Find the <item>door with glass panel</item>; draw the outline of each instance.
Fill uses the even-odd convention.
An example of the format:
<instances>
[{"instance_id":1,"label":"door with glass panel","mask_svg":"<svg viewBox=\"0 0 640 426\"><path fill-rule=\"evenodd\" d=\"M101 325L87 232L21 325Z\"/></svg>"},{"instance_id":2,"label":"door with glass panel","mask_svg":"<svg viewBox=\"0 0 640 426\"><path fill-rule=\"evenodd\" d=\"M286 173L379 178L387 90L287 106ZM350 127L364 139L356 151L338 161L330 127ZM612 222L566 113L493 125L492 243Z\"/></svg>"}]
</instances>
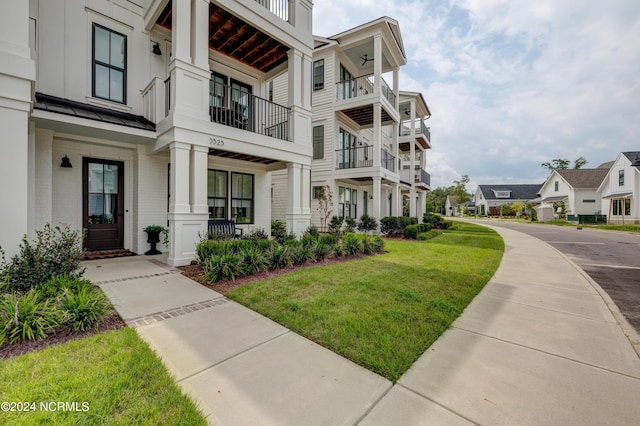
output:
<instances>
[{"instance_id":1,"label":"door with glass panel","mask_svg":"<svg viewBox=\"0 0 640 426\"><path fill-rule=\"evenodd\" d=\"M123 248L124 224L124 162L87 158L83 158L83 226L87 231L84 243L85 247L90 250L103 250Z\"/></svg>"}]
</instances>

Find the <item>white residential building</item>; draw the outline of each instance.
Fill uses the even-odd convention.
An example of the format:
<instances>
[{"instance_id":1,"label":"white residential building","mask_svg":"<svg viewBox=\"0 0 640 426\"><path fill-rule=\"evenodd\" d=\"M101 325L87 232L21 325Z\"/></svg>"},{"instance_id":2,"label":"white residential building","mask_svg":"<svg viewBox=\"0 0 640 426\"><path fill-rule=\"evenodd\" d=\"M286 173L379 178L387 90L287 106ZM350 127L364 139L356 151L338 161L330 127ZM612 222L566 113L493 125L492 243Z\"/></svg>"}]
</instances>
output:
<instances>
[{"instance_id":1,"label":"white residential building","mask_svg":"<svg viewBox=\"0 0 640 426\"><path fill-rule=\"evenodd\" d=\"M328 38L316 36L313 57L313 146L311 211L313 224L321 226L317 197L318 189L328 185L333 195L333 215L355 218L367 214L379 219L386 216L401 216L405 205L409 216L421 217L424 210L426 192L429 188L430 179L426 169L426 150L430 148L430 133L424 122L431 114L421 93L399 91L399 68L406 64L406 56L398 23L393 18L383 17ZM288 175L274 172L272 217L283 218ZM280 85L275 81L274 88Z\"/></svg>"},{"instance_id":2,"label":"white residential building","mask_svg":"<svg viewBox=\"0 0 640 426\"><path fill-rule=\"evenodd\" d=\"M311 32L312 0L173 0L33 0L4 2L0 19L0 124L3 130L0 161L0 244L8 256L16 253L23 234L31 236L45 224L69 224L76 229L87 229L86 246L91 249L125 248L140 254L149 248L143 228L153 223L170 227L168 263L175 265L187 264L193 257L199 234L206 229L208 220L234 220L239 227L269 229L271 220L271 173L282 169L288 176L285 216L290 231L300 233L309 226L312 148L311 88L313 38ZM280 75L287 75L279 104L270 83ZM372 41L380 55L381 43Z\"/></svg>"},{"instance_id":3,"label":"white residential building","mask_svg":"<svg viewBox=\"0 0 640 426\"><path fill-rule=\"evenodd\" d=\"M640 223L640 151L620 153L602 182L598 189L601 199L601 207L602 213L607 215L607 222L613 224L618 224L629 223L636 224Z\"/></svg>"}]
</instances>

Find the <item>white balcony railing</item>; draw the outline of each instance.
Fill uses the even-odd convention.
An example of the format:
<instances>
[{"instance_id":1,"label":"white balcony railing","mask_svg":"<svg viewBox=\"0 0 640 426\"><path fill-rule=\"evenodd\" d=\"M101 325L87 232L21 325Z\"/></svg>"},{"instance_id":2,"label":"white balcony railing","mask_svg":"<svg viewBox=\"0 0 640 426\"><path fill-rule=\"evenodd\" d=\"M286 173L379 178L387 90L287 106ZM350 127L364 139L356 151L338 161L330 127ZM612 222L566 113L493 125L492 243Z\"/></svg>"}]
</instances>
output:
<instances>
[{"instance_id":1,"label":"white balcony railing","mask_svg":"<svg viewBox=\"0 0 640 426\"><path fill-rule=\"evenodd\" d=\"M264 7L284 21L290 22L290 0L255 0L256 2Z\"/></svg>"},{"instance_id":2,"label":"white balcony railing","mask_svg":"<svg viewBox=\"0 0 640 426\"><path fill-rule=\"evenodd\" d=\"M336 83L336 100L342 100L349 99L367 95L374 92L375 82L375 78L374 74L358 77L352 79L340 81ZM395 105L395 94L382 77L381 79L381 88L382 96L388 100L393 105Z\"/></svg>"}]
</instances>

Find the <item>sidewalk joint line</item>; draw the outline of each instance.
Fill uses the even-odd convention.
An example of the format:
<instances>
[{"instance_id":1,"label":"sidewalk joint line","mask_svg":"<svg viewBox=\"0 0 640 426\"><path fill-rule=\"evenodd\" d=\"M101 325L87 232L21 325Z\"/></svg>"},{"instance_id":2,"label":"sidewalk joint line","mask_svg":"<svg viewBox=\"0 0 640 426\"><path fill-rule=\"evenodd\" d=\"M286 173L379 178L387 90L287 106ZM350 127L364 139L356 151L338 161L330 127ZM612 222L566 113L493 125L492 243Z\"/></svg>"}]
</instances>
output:
<instances>
[{"instance_id":1,"label":"sidewalk joint line","mask_svg":"<svg viewBox=\"0 0 640 426\"><path fill-rule=\"evenodd\" d=\"M154 323L181 316L197 311L215 307L230 302L230 300L223 296L218 298L210 299L185 305L178 307L168 309L164 311L149 314L126 320L127 325L133 328Z\"/></svg>"},{"instance_id":2,"label":"sidewalk joint line","mask_svg":"<svg viewBox=\"0 0 640 426\"><path fill-rule=\"evenodd\" d=\"M359 425L373 410L391 391L395 386L393 383L390 383L390 386L366 409L360 417L356 420L355 425Z\"/></svg>"},{"instance_id":3,"label":"sidewalk joint line","mask_svg":"<svg viewBox=\"0 0 640 426\"><path fill-rule=\"evenodd\" d=\"M427 400L449 412L475 425L480 426L481 424L453 410L439 402L419 392L400 383L396 383L396 386L402 387L404 389L422 398Z\"/></svg>"},{"instance_id":4,"label":"sidewalk joint line","mask_svg":"<svg viewBox=\"0 0 640 426\"><path fill-rule=\"evenodd\" d=\"M562 359L600 370L605 371L640 381L640 376L636 376L593 364L588 362L575 359L565 356L522 344L485 334L459 327L451 327L459 330L505 343L548 355L554 357Z\"/></svg>"}]
</instances>

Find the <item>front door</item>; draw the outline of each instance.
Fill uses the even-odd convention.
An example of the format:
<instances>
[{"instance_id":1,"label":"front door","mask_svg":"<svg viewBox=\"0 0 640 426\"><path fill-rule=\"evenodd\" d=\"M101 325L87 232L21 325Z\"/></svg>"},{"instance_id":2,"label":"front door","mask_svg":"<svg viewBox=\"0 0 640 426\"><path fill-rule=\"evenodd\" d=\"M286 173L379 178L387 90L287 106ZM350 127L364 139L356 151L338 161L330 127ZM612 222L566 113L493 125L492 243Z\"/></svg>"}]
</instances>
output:
<instances>
[{"instance_id":1,"label":"front door","mask_svg":"<svg viewBox=\"0 0 640 426\"><path fill-rule=\"evenodd\" d=\"M83 158L83 226L87 231L84 246L90 250L103 250L123 248L124 222L124 162L87 158Z\"/></svg>"}]
</instances>

